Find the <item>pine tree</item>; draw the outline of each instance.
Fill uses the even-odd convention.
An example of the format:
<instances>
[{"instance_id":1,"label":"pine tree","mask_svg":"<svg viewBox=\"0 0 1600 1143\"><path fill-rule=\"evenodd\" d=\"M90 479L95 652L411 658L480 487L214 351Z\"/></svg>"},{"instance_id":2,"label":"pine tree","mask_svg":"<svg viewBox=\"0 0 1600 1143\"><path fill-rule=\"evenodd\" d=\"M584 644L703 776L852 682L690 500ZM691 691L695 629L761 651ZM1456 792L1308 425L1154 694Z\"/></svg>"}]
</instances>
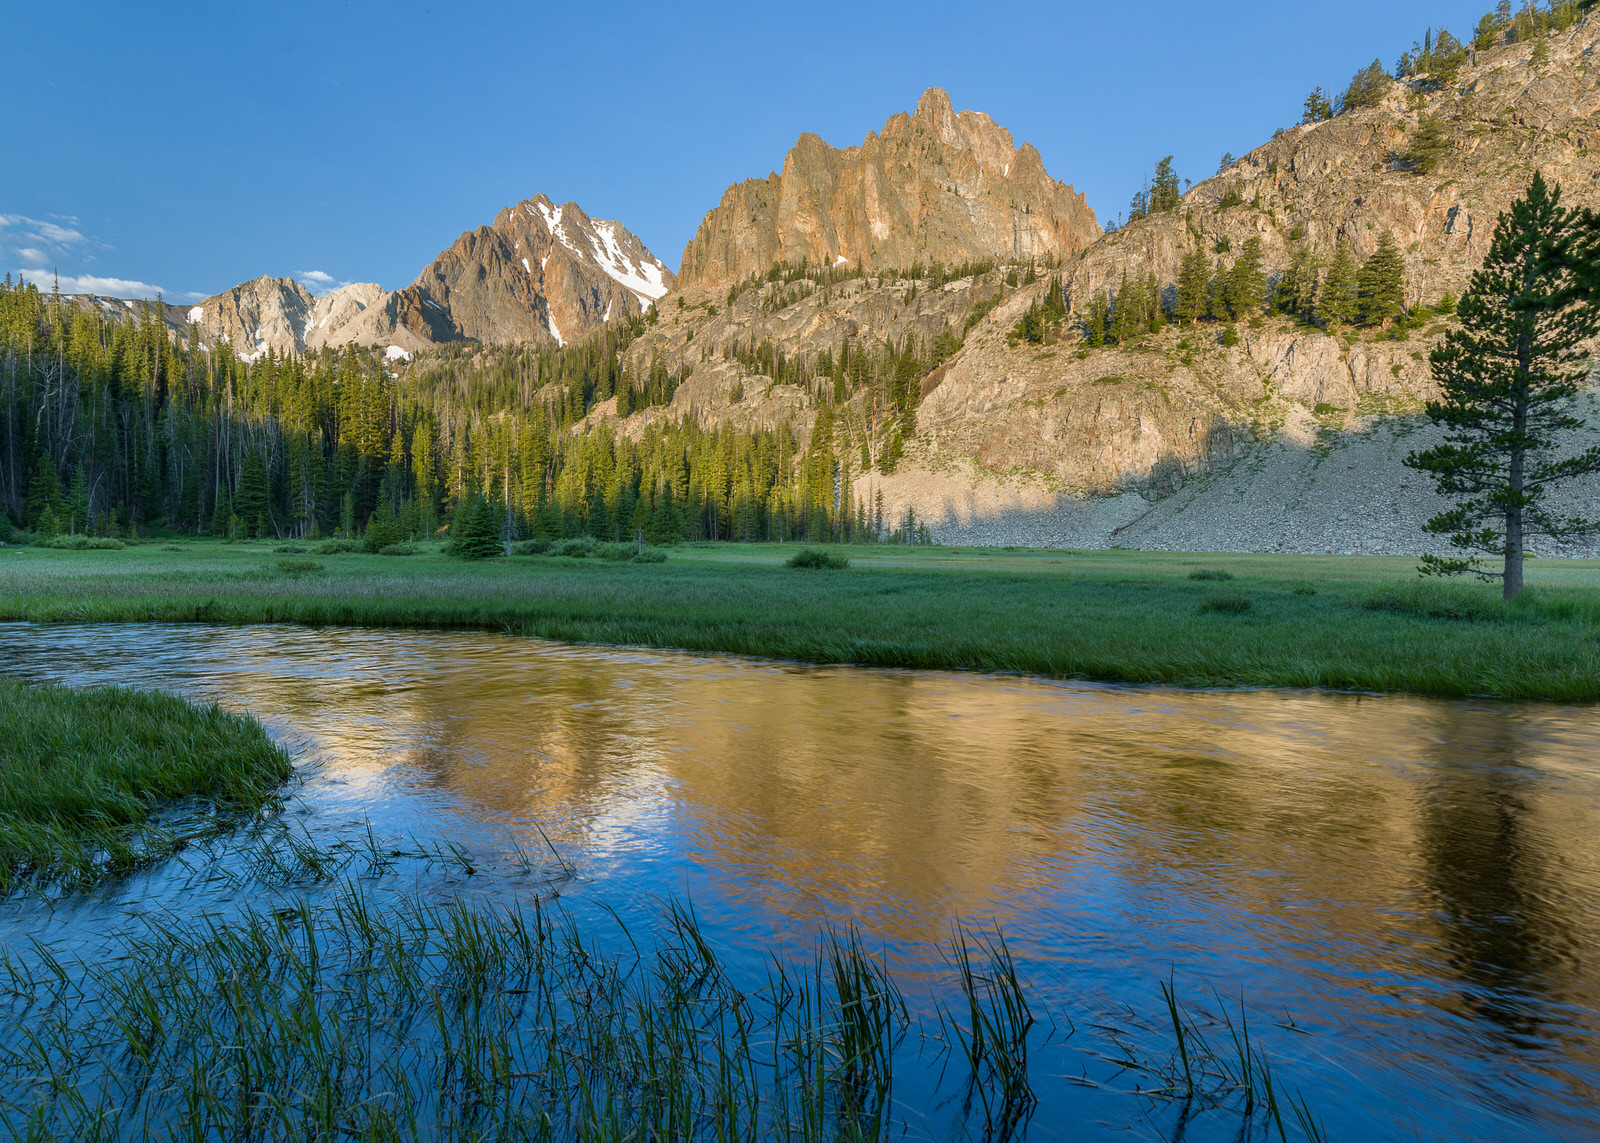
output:
<instances>
[{"instance_id":1,"label":"pine tree","mask_svg":"<svg viewBox=\"0 0 1600 1143\"><path fill-rule=\"evenodd\" d=\"M1592 247L1585 250L1584 232L1600 232L1600 221L1561 207L1559 187L1549 189L1537 173L1526 195L1500 215L1486 258L1457 305L1460 328L1449 331L1430 356L1433 375L1443 395L1426 407L1430 418L1447 429L1447 443L1406 457L1405 464L1430 474L1439 493L1456 505L1426 522L1425 531L1447 537L1458 550L1503 557L1503 571L1485 572L1474 558L1423 557L1423 574L1472 573L1502 580L1504 598L1512 599L1522 592L1525 542L1532 535L1560 536L1597 530L1600 521L1557 515L1542 504L1553 485L1600 470L1600 446L1561 458L1562 439L1585 424L1572 410L1590 366L1582 345L1600 331L1600 309L1589 277L1595 273Z\"/></svg>"},{"instance_id":2,"label":"pine tree","mask_svg":"<svg viewBox=\"0 0 1600 1143\"><path fill-rule=\"evenodd\" d=\"M1226 320L1231 316L1228 309L1228 289L1230 280L1229 273L1221 257L1217 257L1214 272L1208 281L1207 290L1205 317L1212 320Z\"/></svg>"},{"instance_id":3,"label":"pine tree","mask_svg":"<svg viewBox=\"0 0 1600 1143\"><path fill-rule=\"evenodd\" d=\"M1137 334L1139 327L1136 292L1131 288L1126 270L1124 268L1119 289L1115 296L1108 339L1115 344L1121 344L1131 340Z\"/></svg>"},{"instance_id":4,"label":"pine tree","mask_svg":"<svg viewBox=\"0 0 1600 1143\"><path fill-rule=\"evenodd\" d=\"M1094 348L1102 347L1106 344L1109 320L1109 306L1105 292L1101 290L1096 292L1091 301L1086 322L1086 335L1089 345Z\"/></svg>"},{"instance_id":5,"label":"pine tree","mask_svg":"<svg viewBox=\"0 0 1600 1143\"><path fill-rule=\"evenodd\" d=\"M1341 98L1339 110L1345 112L1378 105L1392 84L1392 79L1384 69L1380 61L1375 59L1371 64L1357 72Z\"/></svg>"},{"instance_id":6,"label":"pine tree","mask_svg":"<svg viewBox=\"0 0 1600 1143\"><path fill-rule=\"evenodd\" d=\"M1319 85L1307 96L1303 106L1303 114L1301 122L1305 124L1315 123L1331 118L1333 113L1332 101Z\"/></svg>"},{"instance_id":7,"label":"pine tree","mask_svg":"<svg viewBox=\"0 0 1600 1143\"><path fill-rule=\"evenodd\" d=\"M491 558L505 554L499 535L499 520L488 500L475 492L470 492L458 506L456 516L452 524L448 554L467 559Z\"/></svg>"},{"instance_id":8,"label":"pine tree","mask_svg":"<svg viewBox=\"0 0 1600 1143\"><path fill-rule=\"evenodd\" d=\"M1451 143L1443 122L1439 117L1431 114L1424 114L1419 117L1417 129L1411 135L1404 157L1417 173L1431 173L1450 152Z\"/></svg>"},{"instance_id":9,"label":"pine tree","mask_svg":"<svg viewBox=\"0 0 1600 1143\"><path fill-rule=\"evenodd\" d=\"M257 450L252 448L247 450L233 502L233 512L240 517L246 531L252 535L267 535L270 506L270 493L267 471Z\"/></svg>"},{"instance_id":10,"label":"pine tree","mask_svg":"<svg viewBox=\"0 0 1600 1143\"><path fill-rule=\"evenodd\" d=\"M1309 245L1302 243L1291 252L1290 261L1274 291L1273 305L1277 312L1308 323L1315 318L1319 268L1315 254Z\"/></svg>"},{"instance_id":11,"label":"pine tree","mask_svg":"<svg viewBox=\"0 0 1600 1143\"><path fill-rule=\"evenodd\" d=\"M1178 277L1175 315L1179 320L1192 324L1205 314L1210 278L1210 262L1204 250L1197 244L1186 253L1181 263Z\"/></svg>"},{"instance_id":12,"label":"pine tree","mask_svg":"<svg viewBox=\"0 0 1600 1143\"><path fill-rule=\"evenodd\" d=\"M1172 169L1172 155L1168 155L1157 162L1156 168L1149 195L1149 208L1151 213L1163 213L1176 211L1179 205L1180 198L1177 174Z\"/></svg>"},{"instance_id":13,"label":"pine tree","mask_svg":"<svg viewBox=\"0 0 1600 1143\"><path fill-rule=\"evenodd\" d=\"M1404 265L1402 257L1391 232L1385 231L1381 236L1377 250L1363 264L1357 276L1357 290L1359 319L1364 326L1381 326L1401 316L1404 311L1403 277Z\"/></svg>"},{"instance_id":14,"label":"pine tree","mask_svg":"<svg viewBox=\"0 0 1600 1143\"><path fill-rule=\"evenodd\" d=\"M1152 270L1146 273L1143 285L1143 293L1146 328L1149 333L1158 333L1165 322L1162 300L1162 292L1154 271Z\"/></svg>"},{"instance_id":15,"label":"pine tree","mask_svg":"<svg viewBox=\"0 0 1600 1143\"><path fill-rule=\"evenodd\" d=\"M400 542L404 538L404 531L387 495L380 495L378 507L369 520L363 540L364 547L369 552L375 553Z\"/></svg>"},{"instance_id":16,"label":"pine tree","mask_svg":"<svg viewBox=\"0 0 1600 1143\"><path fill-rule=\"evenodd\" d=\"M72 483L69 491L62 503L59 514L62 518L62 525L68 534L87 533L90 501L90 492L86 474L83 464L79 463L74 470Z\"/></svg>"},{"instance_id":17,"label":"pine tree","mask_svg":"<svg viewBox=\"0 0 1600 1143\"><path fill-rule=\"evenodd\" d=\"M1324 280L1316 311L1318 324L1326 328L1339 324L1353 324L1358 316L1356 282L1357 271L1353 254L1346 242L1339 242Z\"/></svg>"},{"instance_id":18,"label":"pine tree","mask_svg":"<svg viewBox=\"0 0 1600 1143\"><path fill-rule=\"evenodd\" d=\"M48 455L41 453L29 481L24 510L25 526L31 531L38 529L40 521L47 512L55 512L60 498L60 487L55 468Z\"/></svg>"},{"instance_id":19,"label":"pine tree","mask_svg":"<svg viewBox=\"0 0 1600 1143\"><path fill-rule=\"evenodd\" d=\"M1245 243L1228 276L1226 304L1231 316L1238 318L1259 313L1264 300L1266 286L1263 265L1262 241L1258 236L1252 236Z\"/></svg>"}]
</instances>

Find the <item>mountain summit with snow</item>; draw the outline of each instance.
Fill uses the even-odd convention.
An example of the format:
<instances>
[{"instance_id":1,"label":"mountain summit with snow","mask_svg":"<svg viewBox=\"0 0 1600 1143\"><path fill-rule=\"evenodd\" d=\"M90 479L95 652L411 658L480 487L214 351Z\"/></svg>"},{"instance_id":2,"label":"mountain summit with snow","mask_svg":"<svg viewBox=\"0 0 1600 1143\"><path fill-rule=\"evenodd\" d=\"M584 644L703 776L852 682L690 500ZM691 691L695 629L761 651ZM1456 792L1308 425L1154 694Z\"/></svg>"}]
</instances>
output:
<instances>
[{"instance_id":1,"label":"mountain summit with snow","mask_svg":"<svg viewBox=\"0 0 1600 1143\"><path fill-rule=\"evenodd\" d=\"M536 343L552 340L563 343L584 336L608 321L643 313L675 285L675 275L619 222L591 219L575 202L557 205L541 194L498 212L492 224L466 232L419 275L410 289L448 312L460 336L488 343Z\"/></svg>"},{"instance_id":2,"label":"mountain summit with snow","mask_svg":"<svg viewBox=\"0 0 1600 1143\"><path fill-rule=\"evenodd\" d=\"M468 231L432 261L408 288L390 291L370 283L353 283L318 298L293 279L262 276L206 299L175 318L174 328L193 327L206 346L225 340L248 361L270 350L281 356L355 344L382 349L391 357L407 356L436 344L471 339L488 344L563 343L586 335L607 322L644 313L675 285L675 275L619 222L592 219L574 202L558 206L542 194L500 211L492 224Z\"/></svg>"}]
</instances>

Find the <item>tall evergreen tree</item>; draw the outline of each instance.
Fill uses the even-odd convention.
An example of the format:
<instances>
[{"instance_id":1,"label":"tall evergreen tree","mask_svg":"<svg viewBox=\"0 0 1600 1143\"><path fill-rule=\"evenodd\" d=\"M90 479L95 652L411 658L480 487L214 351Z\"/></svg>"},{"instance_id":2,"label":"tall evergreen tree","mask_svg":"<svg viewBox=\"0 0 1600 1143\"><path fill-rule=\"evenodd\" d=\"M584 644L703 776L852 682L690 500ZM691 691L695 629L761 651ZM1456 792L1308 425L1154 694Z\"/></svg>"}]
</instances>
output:
<instances>
[{"instance_id":1,"label":"tall evergreen tree","mask_svg":"<svg viewBox=\"0 0 1600 1143\"><path fill-rule=\"evenodd\" d=\"M1423 526L1464 552L1503 557L1501 572L1483 570L1475 557L1423 557L1424 574L1474 573L1483 578L1500 578L1506 600L1521 594L1526 540L1536 534L1560 536L1597 530L1600 521L1556 514L1543 504L1552 487L1578 476L1600 472L1600 446L1562 457L1563 438L1586 423L1574 413L1574 401L1590 368L1583 344L1600 332L1600 306L1586 278L1594 273L1593 252L1582 239L1595 223L1560 205L1560 188L1549 188L1537 173L1526 195L1500 214L1489 251L1457 306L1460 328L1449 331L1429 357L1442 397L1426 406L1429 417L1447 430L1447 443L1406 457L1405 464L1430 474L1439 493L1456 503Z\"/></svg>"},{"instance_id":2,"label":"tall evergreen tree","mask_svg":"<svg viewBox=\"0 0 1600 1143\"><path fill-rule=\"evenodd\" d=\"M1142 324L1137 289L1131 285L1125 268L1115 297L1111 320L1111 328L1109 338L1114 343L1121 344L1130 340L1137 335Z\"/></svg>"},{"instance_id":3,"label":"tall evergreen tree","mask_svg":"<svg viewBox=\"0 0 1600 1143\"><path fill-rule=\"evenodd\" d=\"M1096 348L1104 346L1107 339L1109 316L1109 309L1106 294L1103 290L1097 290L1090 302L1089 311L1085 320L1085 334L1090 346Z\"/></svg>"},{"instance_id":4,"label":"tall evergreen tree","mask_svg":"<svg viewBox=\"0 0 1600 1143\"><path fill-rule=\"evenodd\" d=\"M90 507L90 491L85 467L80 463L74 469L72 483L59 512L61 525L68 534L87 533Z\"/></svg>"},{"instance_id":5,"label":"tall evergreen tree","mask_svg":"<svg viewBox=\"0 0 1600 1143\"><path fill-rule=\"evenodd\" d=\"M1432 173L1450 152L1451 143L1443 122L1438 116L1425 113L1419 117L1417 127L1411 136L1404 157L1417 173Z\"/></svg>"},{"instance_id":6,"label":"tall evergreen tree","mask_svg":"<svg viewBox=\"0 0 1600 1143\"><path fill-rule=\"evenodd\" d=\"M246 453L233 503L233 511L240 519L247 533L251 535L269 535L270 491L267 470L257 450L249 447Z\"/></svg>"},{"instance_id":7,"label":"tall evergreen tree","mask_svg":"<svg viewBox=\"0 0 1600 1143\"><path fill-rule=\"evenodd\" d=\"M1205 314L1210 278L1210 265L1208 257L1201 246L1196 244L1185 255L1180 266L1177 285L1177 299L1174 313L1179 320L1192 324Z\"/></svg>"},{"instance_id":8,"label":"tall evergreen tree","mask_svg":"<svg viewBox=\"0 0 1600 1143\"><path fill-rule=\"evenodd\" d=\"M1302 124L1309 124L1319 122L1331 118L1333 114L1332 101L1319 85L1306 98L1303 107Z\"/></svg>"},{"instance_id":9,"label":"tall evergreen tree","mask_svg":"<svg viewBox=\"0 0 1600 1143\"><path fill-rule=\"evenodd\" d=\"M1371 64L1356 73L1340 100L1339 111L1346 112L1358 109L1377 106L1388 91L1393 81L1376 58Z\"/></svg>"},{"instance_id":10,"label":"tall evergreen tree","mask_svg":"<svg viewBox=\"0 0 1600 1143\"><path fill-rule=\"evenodd\" d=\"M1228 320L1231 316L1228 306L1230 275L1221 257L1217 257L1215 269L1208 282L1205 316L1212 320Z\"/></svg>"},{"instance_id":11,"label":"tall evergreen tree","mask_svg":"<svg viewBox=\"0 0 1600 1143\"><path fill-rule=\"evenodd\" d=\"M1356 268L1354 256L1348 244L1341 241L1337 245L1325 277L1317 305L1317 322L1326 328L1338 324L1353 324L1358 318Z\"/></svg>"},{"instance_id":12,"label":"tall evergreen tree","mask_svg":"<svg viewBox=\"0 0 1600 1143\"><path fill-rule=\"evenodd\" d=\"M1180 202L1179 179L1172 167L1173 155L1168 155L1157 162L1154 178L1152 180L1149 198L1149 208L1152 213L1163 213L1176 211Z\"/></svg>"},{"instance_id":13,"label":"tall evergreen tree","mask_svg":"<svg viewBox=\"0 0 1600 1143\"><path fill-rule=\"evenodd\" d=\"M24 512L24 524L30 531L38 528L46 513L55 514L59 506L60 490L55 467L48 455L41 452L29 482Z\"/></svg>"},{"instance_id":14,"label":"tall evergreen tree","mask_svg":"<svg viewBox=\"0 0 1600 1143\"><path fill-rule=\"evenodd\" d=\"M1276 285L1273 296L1273 307L1276 312L1308 323L1315 318L1319 267L1315 254L1308 243L1303 243L1292 249L1289 263Z\"/></svg>"},{"instance_id":15,"label":"tall evergreen tree","mask_svg":"<svg viewBox=\"0 0 1600 1143\"><path fill-rule=\"evenodd\" d=\"M1404 263L1392 233L1386 230L1380 237L1378 248L1363 264L1357 276L1357 291L1359 318L1363 325L1380 327L1401 316L1404 311L1403 277Z\"/></svg>"},{"instance_id":16,"label":"tall evergreen tree","mask_svg":"<svg viewBox=\"0 0 1600 1143\"><path fill-rule=\"evenodd\" d=\"M499 521L493 507L485 497L472 491L458 506L455 518L451 526L450 541L447 550L450 555L468 559L492 558L506 554L499 533Z\"/></svg>"},{"instance_id":17,"label":"tall evergreen tree","mask_svg":"<svg viewBox=\"0 0 1600 1143\"><path fill-rule=\"evenodd\" d=\"M1262 241L1258 236L1251 236L1244 244L1229 273L1227 289L1227 305L1232 317L1239 318L1259 313L1265 299L1266 284L1263 263Z\"/></svg>"}]
</instances>

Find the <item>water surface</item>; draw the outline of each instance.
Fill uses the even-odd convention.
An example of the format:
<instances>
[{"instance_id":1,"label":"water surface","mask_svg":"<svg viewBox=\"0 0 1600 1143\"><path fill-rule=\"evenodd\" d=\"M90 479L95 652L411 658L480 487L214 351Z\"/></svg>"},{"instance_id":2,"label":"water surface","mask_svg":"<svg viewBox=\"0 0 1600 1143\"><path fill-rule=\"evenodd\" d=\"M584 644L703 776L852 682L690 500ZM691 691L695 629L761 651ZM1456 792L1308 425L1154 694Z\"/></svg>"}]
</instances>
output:
<instances>
[{"instance_id":1,"label":"water surface","mask_svg":"<svg viewBox=\"0 0 1600 1143\"><path fill-rule=\"evenodd\" d=\"M647 925L667 897L687 897L732 963L756 968L770 949L806 950L821 924L856 922L912 983L944 971L937 949L955 922L1000 924L1020 955L1041 1006L1075 1020L1156 1015L1169 973L1196 1000L1244 998L1273 1056L1340 1137L1448 1139L1600 1137L1600 995L1592 969L1600 934L1600 716L1594 709L1301 692L1191 692L973 675L800 666L705 656L570 646L492 635L257 627L1 625L0 670L28 678L159 687L257 715L302 761L291 813L318 837L359 832L447 841L481 852L549 842L578 870L561 901L592 924L610 923L595 902ZM0 915L0 939L92 944L116 927L84 918L217 909L228 891L161 868L72 905L11 902ZM1129 1099L1058 1082L1086 1068L1071 1036L1035 1055L1042 1106L1028 1137L1160 1138L1172 1125ZM474 879L471 891L516 900L529 884L491 875ZM444 877L426 891L457 892L464 881Z\"/></svg>"}]
</instances>

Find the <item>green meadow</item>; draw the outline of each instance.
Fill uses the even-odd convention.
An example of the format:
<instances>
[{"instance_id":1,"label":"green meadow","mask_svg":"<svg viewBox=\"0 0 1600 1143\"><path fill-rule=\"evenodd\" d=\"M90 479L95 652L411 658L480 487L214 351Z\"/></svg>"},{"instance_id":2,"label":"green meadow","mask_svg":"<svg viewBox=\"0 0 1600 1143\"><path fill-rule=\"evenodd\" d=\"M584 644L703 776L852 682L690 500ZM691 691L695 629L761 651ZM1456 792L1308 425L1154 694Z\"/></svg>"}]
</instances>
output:
<instances>
[{"instance_id":1,"label":"green meadow","mask_svg":"<svg viewBox=\"0 0 1600 1143\"><path fill-rule=\"evenodd\" d=\"M198 540L138 544L119 550L0 549L0 619L45 622L208 622L479 629L575 642L646 646L878 667L1016 672L1114 682L1212 687L1285 686L1590 702L1600 693L1600 561L1533 561L1524 598L1506 605L1494 585L1419 579L1408 558L865 546L826 549L850 562L846 569L790 568L798 546L713 544L676 546L662 564L547 554L463 562L424 544L405 556L333 551L338 545Z\"/></svg>"}]
</instances>

